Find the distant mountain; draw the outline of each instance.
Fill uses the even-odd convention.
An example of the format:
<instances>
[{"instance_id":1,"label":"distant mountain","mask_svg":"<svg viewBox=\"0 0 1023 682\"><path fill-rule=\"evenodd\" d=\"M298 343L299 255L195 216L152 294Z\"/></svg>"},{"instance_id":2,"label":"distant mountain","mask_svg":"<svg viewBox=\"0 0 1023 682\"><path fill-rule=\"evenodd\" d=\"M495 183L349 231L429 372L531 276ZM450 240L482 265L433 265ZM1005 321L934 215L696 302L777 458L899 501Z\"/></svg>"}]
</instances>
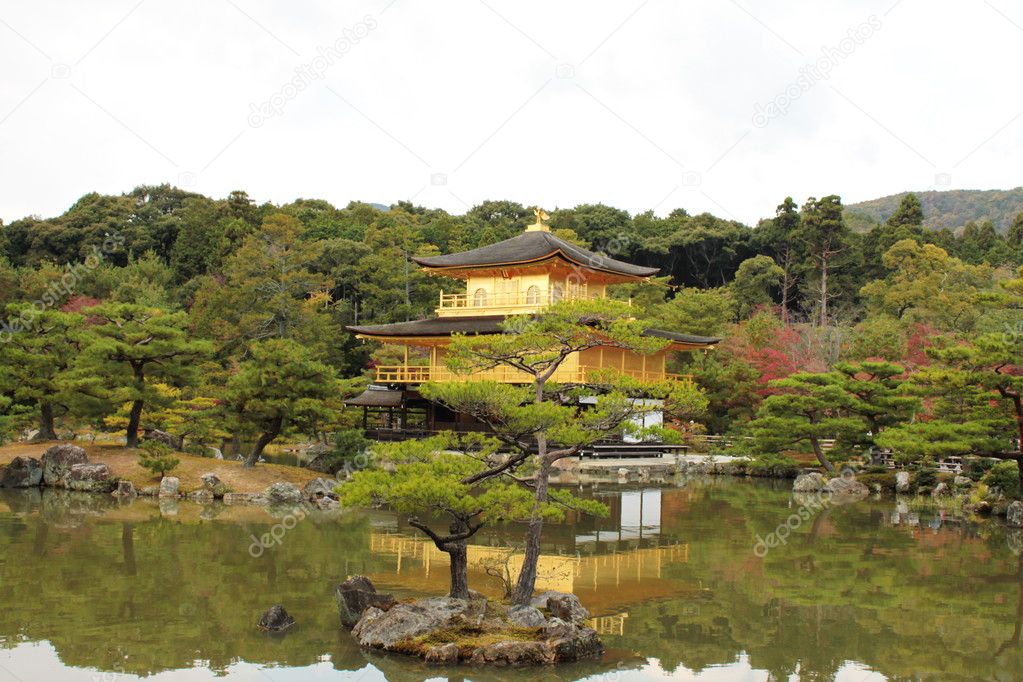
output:
<instances>
[{"instance_id":1,"label":"distant mountain","mask_svg":"<svg viewBox=\"0 0 1023 682\"><path fill-rule=\"evenodd\" d=\"M926 227L933 230L945 228L955 231L969 221L980 222L990 219L998 232L1005 233L1016 216L1023 211L1023 186L1010 190L958 190L914 192L921 202ZM846 206L846 220L854 231L865 231L875 223L885 221L896 209L906 192Z\"/></svg>"}]
</instances>

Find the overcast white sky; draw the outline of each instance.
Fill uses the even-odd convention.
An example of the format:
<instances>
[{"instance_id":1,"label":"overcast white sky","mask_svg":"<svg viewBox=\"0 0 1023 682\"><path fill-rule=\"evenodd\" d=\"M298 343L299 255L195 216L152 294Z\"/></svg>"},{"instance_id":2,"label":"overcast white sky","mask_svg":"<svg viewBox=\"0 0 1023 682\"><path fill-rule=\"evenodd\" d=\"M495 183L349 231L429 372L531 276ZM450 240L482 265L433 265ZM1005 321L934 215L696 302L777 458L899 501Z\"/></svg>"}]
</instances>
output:
<instances>
[{"instance_id":1,"label":"overcast white sky","mask_svg":"<svg viewBox=\"0 0 1023 682\"><path fill-rule=\"evenodd\" d=\"M255 0L113 0L101 1L0 0L0 219L59 214L85 192L122 193L139 184L171 183L218 198L242 188L260 202L322 197L341 207L353 199L387 204L402 199L459 213L486 198L506 198L551 209L592 202L664 214L677 207L753 222L770 214L782 198L840 193L848 204L909 189L1008 188L1020 185L1023 144L1023 6L1009 0L798 1L724 0L581 2L483 0L327 2ZM309 84L299 90L287 86L297 79Z\"/></svg>"}]
</instances>

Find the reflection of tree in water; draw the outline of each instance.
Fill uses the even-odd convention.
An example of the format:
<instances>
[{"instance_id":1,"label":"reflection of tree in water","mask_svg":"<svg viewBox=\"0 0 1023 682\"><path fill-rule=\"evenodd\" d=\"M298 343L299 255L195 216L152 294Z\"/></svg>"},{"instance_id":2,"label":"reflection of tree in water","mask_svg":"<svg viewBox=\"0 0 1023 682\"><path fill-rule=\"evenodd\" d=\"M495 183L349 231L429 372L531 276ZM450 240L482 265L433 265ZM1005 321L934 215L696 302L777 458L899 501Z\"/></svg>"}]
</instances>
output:
<instances>
[{"instance_id":1,"label":"reflection of tree in water","mask_svg":"<svg viewBox=\"0 0 1023 682\"><path fill-rule=\"evenodd\" d=\"M1019 641L1023 612L1023 568L1012 536L995 524L929 528L893 527L886 522L888 505L870 503L835 508L812 518L762 560L753 555L754 539L776 529L792 512L788 493L773 486L720 479L662 493L657 542L685 543L686 559L666 560L637 584L648 591L620 609L628 613L620 636L605 636L611 653L603 662L545 672L551 680L573 680L612 669L617 659L628 669L653 658L666 670L727 665L746 654L751 665L782 681L798 671L802 679L831 680L846 661L857 660L894 679L1018 679L1023 663ZM380 527L359 513L325 520L310 517L288 532L281 543L254 559L248 552L252 539L280 521L257 509L226 508L217 521L183 503L176 517L162 519L154 504L141 500L126 508L97 496L49 495L0 497L14 513L0 516L0 555L18 559L0 562L0 635L50 640L65 664L140 673L192 666L197 657L219 672L237 661L295 666L310 665L330 654L337 669L361 669L371 660L391 680L422 679L424 670L406 660L365 654L338 625L331 590L342 578L355 573L391 575L394 582L418 590L411 573L395 574L393 558L372 553L370 537ZM604 526L588 522L552 527L548 549L599 562L601 555L648 552L647 538L604 542ZM252 627L260 612L279 601L299 618L299 627L282 639L268 639ZM596 602L625 594L612 580L592 586ZM514 528L497 528L487 540L496 546L521 537ZM504 671L487 679L530 680L526 671Z\"/></svg>"},{"instance_id":2,"label":"reflection of tree in water","mask_svg":"<svg viewBox=\"0 0 1023 682\"><path fill-rule=\"evenodd\" d=\"M252 539L238 523L183 522L161 519L155 509L140 500L131 508L132 521L114 520L123 510L108 510L108 516L90 516L86 522L78 502L62 512L49 505L46 514L0 518L0 554L18 559L0 562L0 636L20 635L7 640L10 647L21 638L51 641L65 664L145 674L172 668L191 667L198 657L221 671L236 661L306 665L318 662L324 654L331 654L340 666L364 667L365 660L346 632L339 631L332 588L347 576L343 569L373 569L376 561L368 552L369 523L365 517L350 515L321 524L310 518L289 531L285 541L256 560L247 552ZM283 639L270 639L255 630L254 623L262 611L275 602L285 603L300 618L300 627ZM266 532L275 520L267 516L263 523L250 523L251 529Z\"/></svg>"},{"instance_id":3,"label":"reflection of tree in water","mask_svg":"<svg viewBox=\"0 0 1023 682\"><path fill-rule=\"evenodd\" d=\"M699 583L710 590L703 601L663 600L629 609L629 628L610 646L624 646L657 658L667 672L681 665L694 670L733 662L746 652L752 665L782 680L798 670L801 679L830 680L848 660L860 661L894 679L971 679L999 677L1018 678L1023 664L1018 646L994 659L1012 620L1017 620L1017 589L1007 593L1004 577L1011 574L1015 588L1018 561L1006 548L997 524L944 527L937 531L887 526L884 506L871 503L834 508L803 525L785 545L772 549L763 562L752 555L753 538L773 531L792 511L781 496L746 486L717 486L690 493L687 514L673 517L664 530L690 543L689 563L670 567L664 578Z\"/></svg>"}]
</instances>

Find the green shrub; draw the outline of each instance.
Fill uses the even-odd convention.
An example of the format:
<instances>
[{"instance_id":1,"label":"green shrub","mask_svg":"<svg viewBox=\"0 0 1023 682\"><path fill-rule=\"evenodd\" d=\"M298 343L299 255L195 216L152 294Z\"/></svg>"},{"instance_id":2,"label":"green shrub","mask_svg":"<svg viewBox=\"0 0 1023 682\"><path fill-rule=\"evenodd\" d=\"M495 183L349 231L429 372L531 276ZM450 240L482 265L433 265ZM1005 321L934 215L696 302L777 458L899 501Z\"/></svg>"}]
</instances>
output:
<instances>
[{"instance_id":1,"label":"green shrub","mask_svg":"<svg viewBox=\"0 0 1023 682\"><path fill-rule=\"evenodd\" d=\"M800 467L791 457L778 453L758 454L750 459L748 466L749 475L759 477L796 478L798 474Z\"/></svg>"},{"instance_id":2,"label":"green shrub","mask_svg":"<svg viewBox=\"0 0 1023 682\"><path fill-rule=\"evenodd\" d=\"M1015 461L1003 461L991 468L983 478L983 482L991 488L997 488L1007 497L1020 499L1019 475L1018 466Z\"/></svg>"},{"instance_id":3,"label":"green shrub","mask_svg":"<svg viewBox=\"0 0 1023 682\"><path fill-rule=\"evenodd\" d=\"M365 436L361 429L349 429L335 434L333 448L329 451L316 457L309 465L309 469L334 475L343 470L353 470L361 468L359 459L364 455L371 442Z\"/></svg>"},{"instance_id":4,"label":"green shrub","mask_svg":"<svg viewBox=\"0 0 1023 682\"><path fill-rule=\"evenodd\" d=\"M936 470L929 468L922 468L915 473L914 480L915 486L919 493L921 489L929 490L934 488L937 483L938 479Z\"/></svg>"},{"instance_id":5,"label":"green shrub","mask_svg":"<svg viewBox=\"0 0 1023 682\"><path fill-rule=\"evenodd\" d=\"M155 441L145 441L141 447L141 451L138 456L138 464L158 477L162 477L179 465L180 460L173 456L173 450L163 443Z\"/></svg>"}]
</instances>

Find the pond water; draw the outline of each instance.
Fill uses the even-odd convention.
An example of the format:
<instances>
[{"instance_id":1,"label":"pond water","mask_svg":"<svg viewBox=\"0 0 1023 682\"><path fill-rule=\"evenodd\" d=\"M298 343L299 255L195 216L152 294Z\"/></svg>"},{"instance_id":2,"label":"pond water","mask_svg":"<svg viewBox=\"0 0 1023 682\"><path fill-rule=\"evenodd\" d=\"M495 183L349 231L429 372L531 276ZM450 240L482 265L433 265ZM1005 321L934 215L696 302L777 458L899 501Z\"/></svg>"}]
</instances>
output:
<instances>
[{"instance_id":1,"label":"pond water","mask_svg":"<svg viewBox=\"0 0 1023 682\"><path fill-rule=\"evenodd\" d=\"M388 511L298 516L256 508L164 504L140 499L126 505L101 497L46 491L0 493L0 680L206 680L220 677L267 682L307 680L532 680L707 680L1023 680L1020 634L1023 620L1023 537L997 522L965 524L929 508L907 509L891 501L869 501L847 506L821 506L812 498L797 500L779 484L719 478L664 488L587 491L610 504L608 519L572 518L548 528L541 577L542 587L574 591L593 614L608 650L603 660L537 671L430 668L405 658L360 651L337 625L333 586L350 574L367 574L379 587L405 594L443 594L447 577L445 558ZM498 595L502 584L486 572L514 563L522 528L504 527L480 533L470 551L475 589ZM282 602L299 624L283 638L262 635L253 626L261 611Z\"/></svg>"}]
</instances>

